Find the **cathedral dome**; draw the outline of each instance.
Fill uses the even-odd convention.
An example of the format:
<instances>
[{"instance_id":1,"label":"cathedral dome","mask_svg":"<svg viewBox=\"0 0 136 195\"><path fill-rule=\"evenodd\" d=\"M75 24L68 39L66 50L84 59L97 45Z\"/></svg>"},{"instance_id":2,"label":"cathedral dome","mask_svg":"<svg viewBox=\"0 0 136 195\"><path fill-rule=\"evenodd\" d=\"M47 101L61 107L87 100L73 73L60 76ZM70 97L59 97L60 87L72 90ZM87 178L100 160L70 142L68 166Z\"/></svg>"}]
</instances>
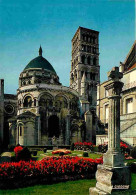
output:
<instances>
[{"instance_id":1,"label":"cathedral dome","mask_svg":"<svg viewBox=\"0 0 136 195\"><path fill-rule=\"evenodd\" d=\"M49 71L50 71L56 74L56 73L52 65L43 57L42 56L42 49L40 46L39 52L39 56L30 61L27 66L26 66L24 70L31 69L39 68L42 69Z\"/></svg>"}]
</instances>

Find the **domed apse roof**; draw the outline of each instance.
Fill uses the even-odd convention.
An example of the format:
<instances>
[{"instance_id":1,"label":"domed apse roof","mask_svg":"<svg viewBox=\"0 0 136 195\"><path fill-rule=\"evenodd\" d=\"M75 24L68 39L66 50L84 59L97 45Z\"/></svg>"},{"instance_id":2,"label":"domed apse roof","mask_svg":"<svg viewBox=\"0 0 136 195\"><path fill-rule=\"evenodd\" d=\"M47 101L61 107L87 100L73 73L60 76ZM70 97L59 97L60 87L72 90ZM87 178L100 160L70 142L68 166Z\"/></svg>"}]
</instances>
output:
<instances>
[{"instance_id":1,"label":"domed apse roof","mask_svg":"<svg viewBox=\"0 0 136 195\"><path fill-rule=\"evenodd\" d=\"M56 74L56 73L52 65L43 57L42 56L42 49L40 45L39 52L39 56L30 61L27 66L26 66L24 70L30 69L31 67L31 69L35 68L39 68L47 70L52 72Z\"/></svg>"}]
</instances>

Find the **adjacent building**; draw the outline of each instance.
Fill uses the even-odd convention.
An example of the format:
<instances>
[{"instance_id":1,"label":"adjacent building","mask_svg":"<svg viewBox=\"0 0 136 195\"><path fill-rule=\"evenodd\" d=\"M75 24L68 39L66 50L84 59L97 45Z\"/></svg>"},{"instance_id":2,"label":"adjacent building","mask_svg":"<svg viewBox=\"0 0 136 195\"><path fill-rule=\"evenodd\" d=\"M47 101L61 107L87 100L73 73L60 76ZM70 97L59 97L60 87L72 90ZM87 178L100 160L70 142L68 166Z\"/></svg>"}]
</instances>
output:
<instances>
[{"instance_id":1,"label":"adjacent building","mask_svg":"<svg viewBox=\"0 0 136 195\"><path fill-rule=\"evenodd\" d=\"M120 110L121 130L121 139L125 142L131 145L136 145L136 75L136 41L135 41L126 58L124 62L120 62L119 68L121 73L123 73L123 77L121 80L124 84L121 95L121 106ZM98 119L97 130L97 136L96 143L103 143L108 140L108 122L109 114L109 105L108 96L109 96L108 92L105 88L105 86L111 81L109 80L106 81L98 85L97 96L97 115Z\"/></svg>"}]
</instances>

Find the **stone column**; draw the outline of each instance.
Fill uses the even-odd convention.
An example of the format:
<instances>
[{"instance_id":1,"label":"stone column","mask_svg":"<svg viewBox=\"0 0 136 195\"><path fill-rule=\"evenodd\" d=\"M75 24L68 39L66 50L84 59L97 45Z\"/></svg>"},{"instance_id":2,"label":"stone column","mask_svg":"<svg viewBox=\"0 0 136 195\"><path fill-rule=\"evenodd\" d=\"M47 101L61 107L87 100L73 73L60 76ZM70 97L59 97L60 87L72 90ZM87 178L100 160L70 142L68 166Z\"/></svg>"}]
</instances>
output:
<instances>
[{"instance_id":1,"label":"stone column","mask_svg":"<svg viewBox=\"0 0 136 195\"><path fill-rule=\"evenodd\" d=\"M105 86L105 89L108 90L109 94L109 105L110 109L109 118L108 139L108 151L104 154L103 159L103 165L98 165L96 175L96 181L97 179L96 187L89 190L91 195L97 195L102 194L100 195L106 194L110 194L114 191L120 186L129 188L129 186L131 182L131 177L130 172L128 167L124 165L124 161L123 163L124 158L120 151L120 94L124 83L120 82L120 80L123 76L123 74L119 72L119 68L118 67L114 67L111 72L108 73L108 77L111 79L109 83Z\"/></svg>"},{"instance_id":2,"label":"stone column","mask_svg":"<svg viewBox=\"0 0 136 195\"><path fill-rule=\"evenodd\" d=\"M109 98L108 96L109 102L109 120L108 137L108 151L104 156L104 165L107 165L113 167L123 166L123 157L120 151L120 93L122 89L123 85L123 83L119 81L112 81L111 83L106 86L105 85L105 89L109 91Z\"/></svg>"},{"instance_id":3,"label":"stone column","mask_svg":"<svg viewBox=\"0 0 136 195\"><path fill-rule=\"evenodd\" d=\"M92 124L92 114L89 110L85 113L84 118L85 116L86 128L86 141L92 141L92 131L93 127Z\"/></svg>"},{"instance_id":4,"label":"stone column","mask_svg":"<svg viewBox=\"0 0 136 195\"><path fill-rule=\"evenodd\" d=\"M40 115L36 117L38 117L38 145L41 145L41 122Z\"/></svg>"},{"instance_id":5,"label":"stone column","mask_svg":"<svg viewBox=\"0 0 136 195\"><path fill-rule=\"evenodd\" d=\"M65 138L66 142L65 140L66 145L70 145L70 120L71 116L72 115L68 114L66 120L66 140Z\"/></svg>"}]
</instances>

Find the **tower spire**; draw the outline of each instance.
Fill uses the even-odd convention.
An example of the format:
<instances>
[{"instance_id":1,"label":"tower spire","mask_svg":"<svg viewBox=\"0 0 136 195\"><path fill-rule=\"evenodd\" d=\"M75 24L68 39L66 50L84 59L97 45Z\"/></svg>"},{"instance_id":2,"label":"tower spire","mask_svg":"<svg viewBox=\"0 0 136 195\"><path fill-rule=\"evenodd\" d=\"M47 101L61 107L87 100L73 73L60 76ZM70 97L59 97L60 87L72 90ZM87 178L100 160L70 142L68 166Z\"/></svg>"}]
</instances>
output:
<instances>
[{"instance_id":1,"label":"tower spire","mask_svg":"<svg viewBox=\"0 0 136 195\"><path fill-rule=\"evenodd\" d=\"M39 56L42 56L42 48L40 44L39 52Z\"/></svg>"}]
</instances>

